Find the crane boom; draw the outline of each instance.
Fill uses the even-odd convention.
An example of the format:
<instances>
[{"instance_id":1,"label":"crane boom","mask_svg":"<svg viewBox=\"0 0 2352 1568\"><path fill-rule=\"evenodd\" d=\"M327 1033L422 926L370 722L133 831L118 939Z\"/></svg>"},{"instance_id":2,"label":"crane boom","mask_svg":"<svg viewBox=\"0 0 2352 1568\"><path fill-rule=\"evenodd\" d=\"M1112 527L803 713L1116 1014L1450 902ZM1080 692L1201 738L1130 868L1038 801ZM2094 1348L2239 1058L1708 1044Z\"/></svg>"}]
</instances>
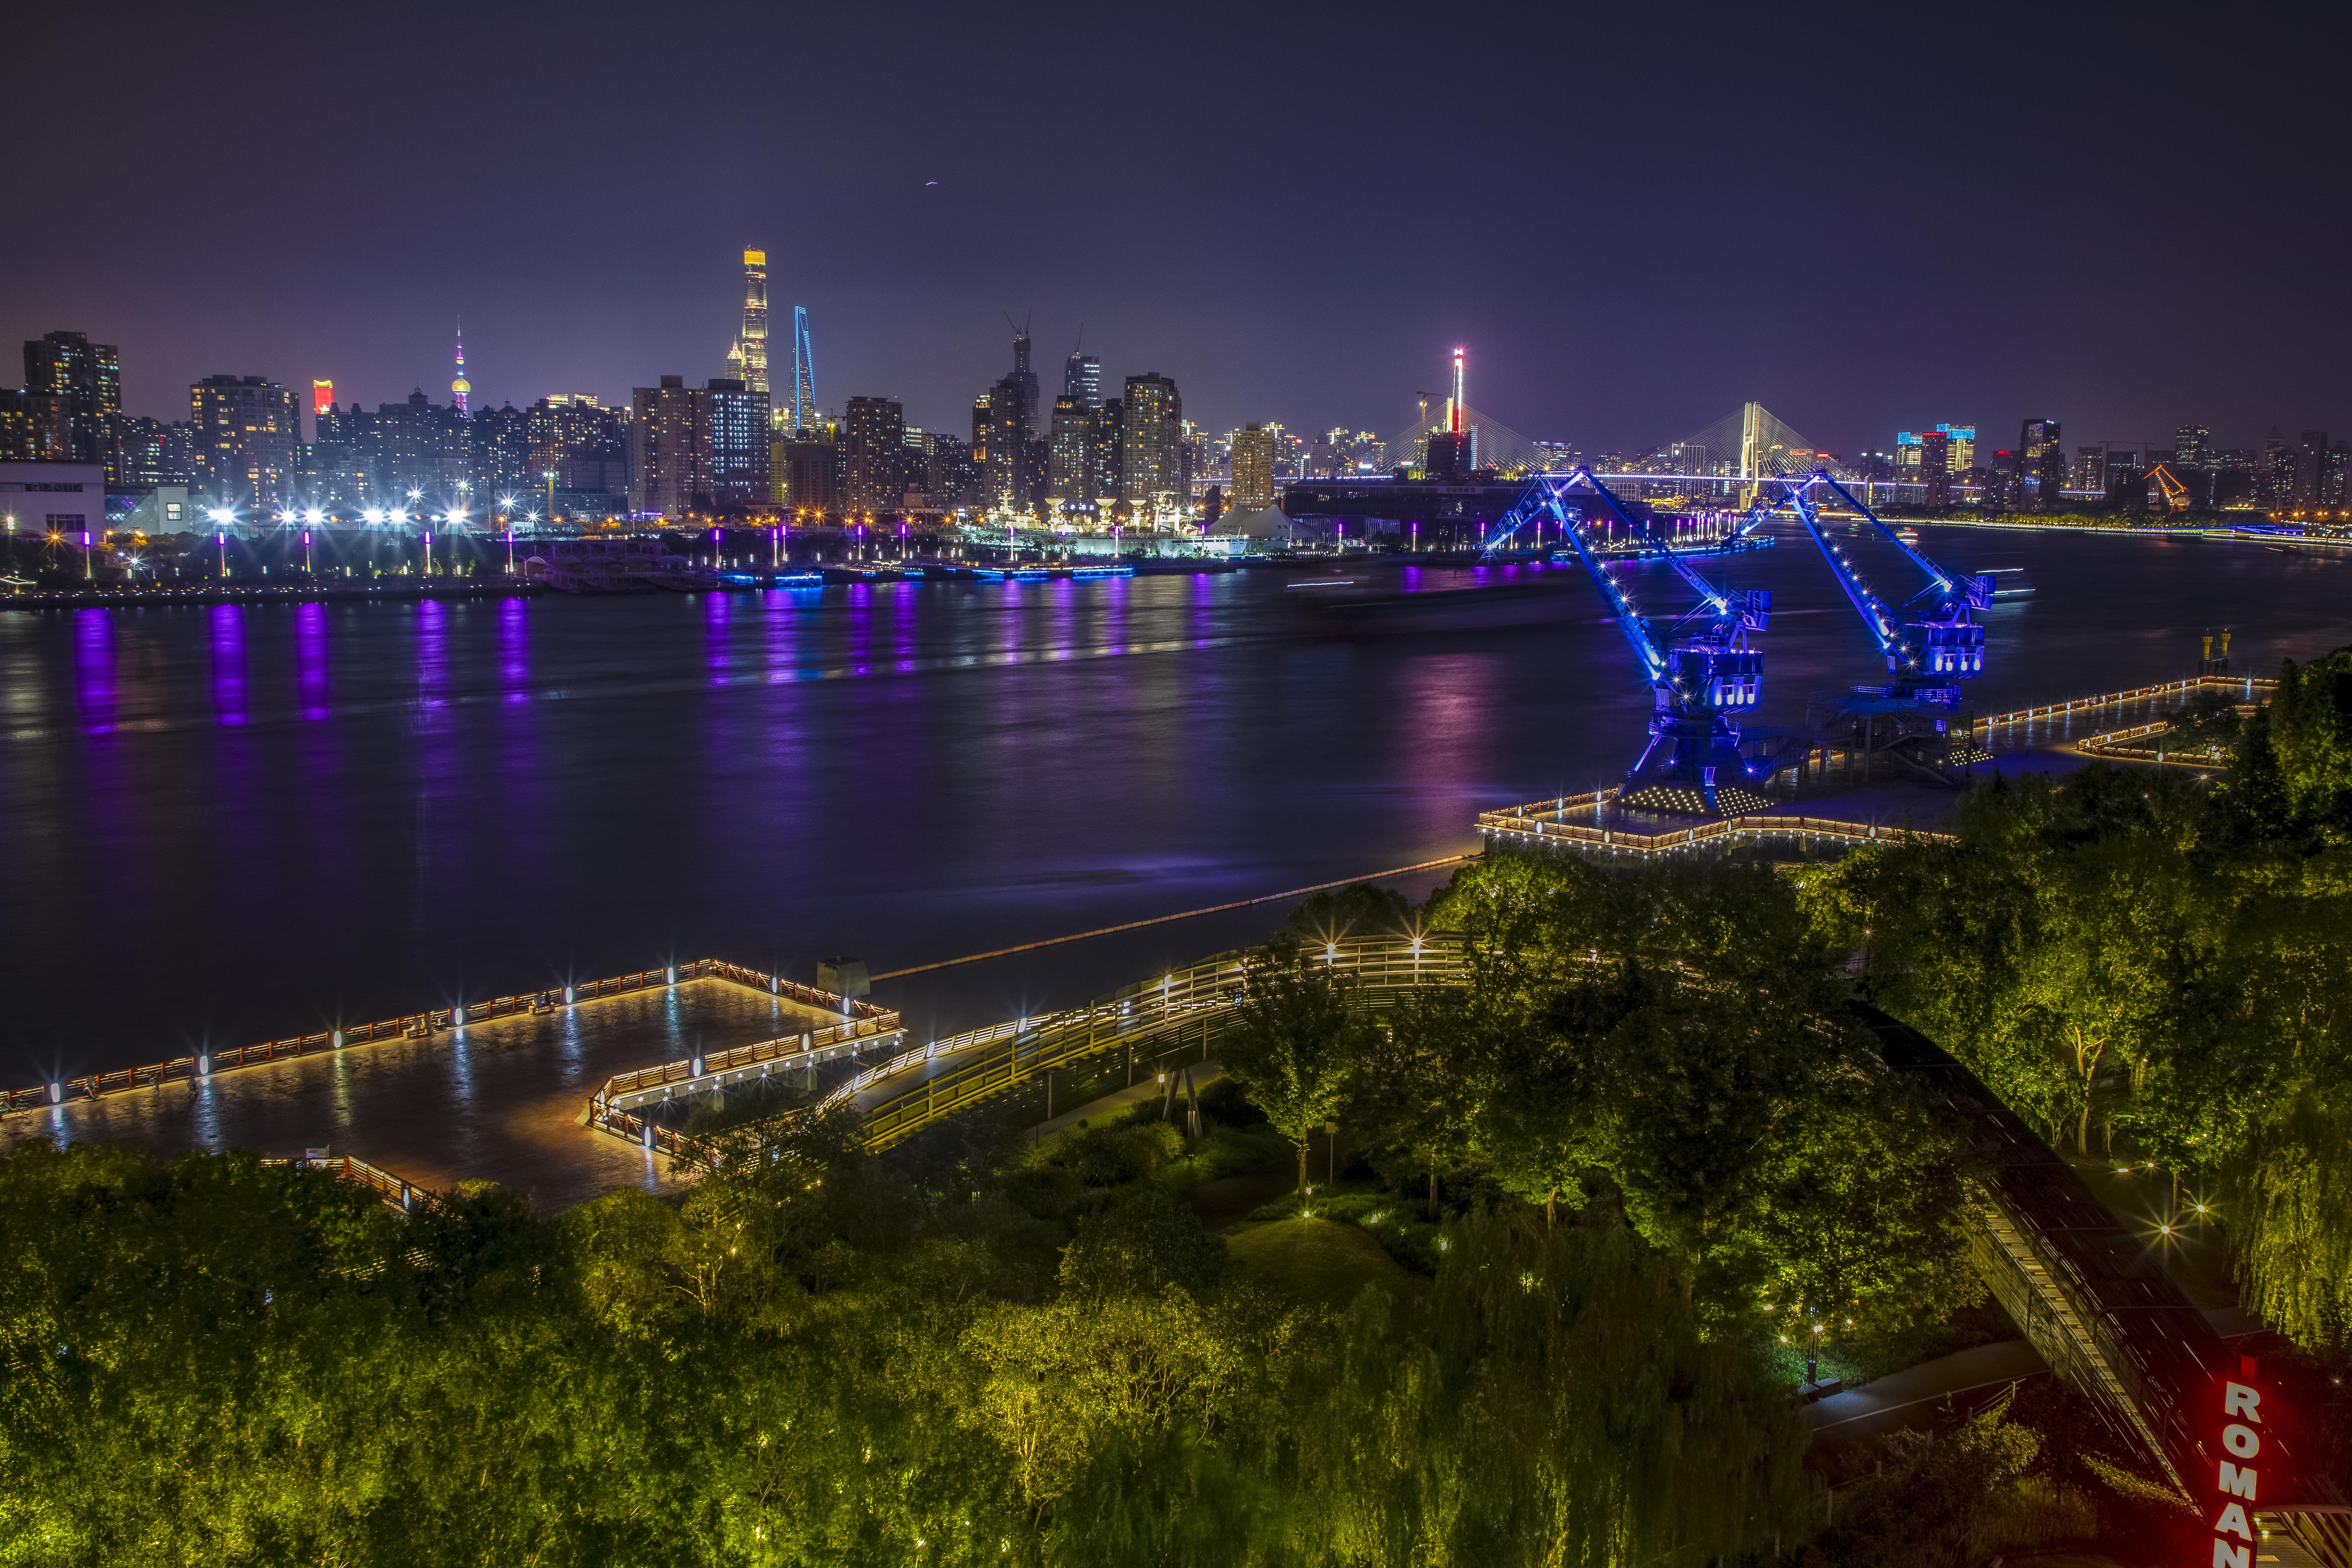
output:
<instances>
[{"instance_id":1,"label":"crane boom","mask_svg":"<svg viewBox=\"0 0 2352 1568\"><path fill-rule=\"evenodd\" d=\"M1991 576L1958 574L1938 564L1892 530L1840 482L1819 469L1809 479L1791 485L1787 496L1861 617L1886 663L1889 683L1879 696L1950 708L1958 702L1961 691L1956 683L1982 673L1985 632L1975 615L1991 603L1995 589ZM1830 488L1929 578L1928 584L1897 611L1868 587L1858 569L1823 528L1810 493L1817 485Z\"/></svg>"},{"instance_id":2,"label":"crane boom","mask_svg":"<svg viewBox=\"0 0 2352 1568\"><path fill-rule=\"evenodd\" d=\"M1771 607L1769 589L1735 593L1710 583L1634 515L1584 467L1566 477L1536 475L1497 528L1498 540L1542 515L1555 521L1606 603L1622 635L1633 649L1654 700L1647 745L1629 772L1622 804L1714 816L1725 810L1719 789L1754 777L1740 752L1741 733L1737 715L1755 707L1760 693L1762 655L1748 647L1748 635L1767 629ZM1580 487L1597 495L1611 512L1654 549L1698 595L1700 604L1674 625L1682 629L1664 635L1638 609L1626 587L1588 545L1582 509L1567 503L1568 492Z\"/></svg>"}]
</instances>

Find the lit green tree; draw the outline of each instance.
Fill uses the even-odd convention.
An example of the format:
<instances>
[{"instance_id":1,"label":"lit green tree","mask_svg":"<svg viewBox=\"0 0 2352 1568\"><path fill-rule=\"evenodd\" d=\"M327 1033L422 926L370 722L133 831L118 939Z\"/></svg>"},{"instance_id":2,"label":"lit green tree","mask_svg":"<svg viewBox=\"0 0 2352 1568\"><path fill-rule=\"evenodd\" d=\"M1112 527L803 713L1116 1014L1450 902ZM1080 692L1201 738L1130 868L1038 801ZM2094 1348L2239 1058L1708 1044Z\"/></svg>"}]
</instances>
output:
<instances>
[{"instance_id":1,"label":"lit green tree","mask_svg":"<svg viewBox=\"0 0 2352 1568\"><path fill-rule=\"evenodd\" d=\"M1299 1189L1307 1185L1310 1137L1339 1112L1350 1079L1371 1053L1378 1031L1351 981L1312 954L1287 943L1266 949L1246 967L1244 992L1220 1048L1221 1062L1251 1101L1297 1150Z\"/></svg>"}]
</instances>

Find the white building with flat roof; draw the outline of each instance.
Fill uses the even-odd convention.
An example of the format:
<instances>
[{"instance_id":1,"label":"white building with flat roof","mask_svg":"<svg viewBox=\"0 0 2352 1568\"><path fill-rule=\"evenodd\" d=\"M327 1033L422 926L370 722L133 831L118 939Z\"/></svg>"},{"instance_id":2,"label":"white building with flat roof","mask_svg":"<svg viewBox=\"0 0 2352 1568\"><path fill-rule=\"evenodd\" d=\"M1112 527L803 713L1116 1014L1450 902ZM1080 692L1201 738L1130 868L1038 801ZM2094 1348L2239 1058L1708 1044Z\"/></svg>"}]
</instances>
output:
<instances>
[{"instance_id":1,"label":"white building with flat roof","mask_svg":"<svg viewBox=\"0 0 2352 1568\"><path fill-rule=\"evenodd\" d=\"M92 541L102 539L107 527L105 471L102 465L63 462L0 462L0 512L6 533L72 536L74 542L84 542L79 536L86 531Z\"/></svg>"}]
</instances>

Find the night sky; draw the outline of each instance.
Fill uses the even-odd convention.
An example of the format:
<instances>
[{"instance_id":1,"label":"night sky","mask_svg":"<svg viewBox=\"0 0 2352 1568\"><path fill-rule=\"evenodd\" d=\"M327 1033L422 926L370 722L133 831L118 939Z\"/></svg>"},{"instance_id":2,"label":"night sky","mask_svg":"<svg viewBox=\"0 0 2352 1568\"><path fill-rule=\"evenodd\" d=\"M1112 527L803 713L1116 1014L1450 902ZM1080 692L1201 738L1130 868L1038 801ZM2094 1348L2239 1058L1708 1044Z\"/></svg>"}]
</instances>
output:
<instances>
[{"instance_id":1,"label":"night sky","mask_svg":"<svg viewBox=\"0 0 2352 1568\"><path fill-rule=\"evenodd\" d=\"M740 248L768 249L779 366L793 303L810 309L821 403L872 393L902 398L910 423L966 432L971 399L1010 365L1005 312L1031 314L1048 394L1081 323L1107 379L1155 369L1177 378L1189 416L1218 431L1249 418L1396 431L1466 343L1474 405L1527 435L1603 449L1676 439L1754 396L1817 442L1851 454L1935 421L1979 424L1986 448L2014 445L2022 416L2060 417L2068 441L2168 441L2182 420L2210 423L2219 446L2256 445L2271 426L2352 434L2345 279L2347 29L2301 14L2166 8L1281 6L69 6L50 3L8 24L8 189L0 237L0 343L67 327L120 345L131 412L185 418L187 382L215 372L334 381L342 402L446 395L453 324L463 316L477 406L573 390L619 399L662 373L717 376L738 321Z\"/></svg>"}]
</instances>

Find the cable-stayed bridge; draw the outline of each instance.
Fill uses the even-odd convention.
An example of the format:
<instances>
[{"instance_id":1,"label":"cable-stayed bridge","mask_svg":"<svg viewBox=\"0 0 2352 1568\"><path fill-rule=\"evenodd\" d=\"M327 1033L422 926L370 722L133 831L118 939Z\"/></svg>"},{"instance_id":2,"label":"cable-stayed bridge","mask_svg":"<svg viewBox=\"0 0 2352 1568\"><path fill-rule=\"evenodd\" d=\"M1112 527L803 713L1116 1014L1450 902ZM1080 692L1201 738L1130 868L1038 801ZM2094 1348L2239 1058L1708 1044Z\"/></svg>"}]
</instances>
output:
<instances>
[{"instance_id":1,"label":"cable-stayed bridge","mask_svg":"<svg viewBox=\"0 0 2352 1568\"><path fill-rule=\"evenodd\" d=\"M1778 478L1809 479L1824 469L1840 481L1854 478L1849 468L1760 404L1750 400L1682 439L1668 442L1632 458L1592 462L1601 478L1708 481L1727 493ZM1482 410L1465 405L1464 425L1474 437L1474 466L1495 470L1498 478L1514 479L1538 472L1567 470L1565 444L1539 444ZM1410 465L1419 460L1430 436L1444 432L1443 424L1417 418L1387 441L1391 462Z\"/></svg>"}]
</instances>

